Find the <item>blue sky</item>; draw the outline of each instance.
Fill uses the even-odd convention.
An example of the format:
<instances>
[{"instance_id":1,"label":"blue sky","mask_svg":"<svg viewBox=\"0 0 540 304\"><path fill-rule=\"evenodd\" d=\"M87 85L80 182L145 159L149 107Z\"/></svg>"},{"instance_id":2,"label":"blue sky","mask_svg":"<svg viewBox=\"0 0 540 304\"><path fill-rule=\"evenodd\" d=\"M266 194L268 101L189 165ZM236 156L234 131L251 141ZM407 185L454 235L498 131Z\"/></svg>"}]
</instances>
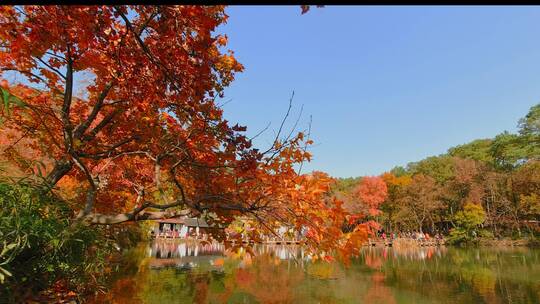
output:
<instances>
[{"instance_id":1,"label":"blue sky","mask_svg":"<svg viewBox=\"0 0 540 304\"><path fill-rule=\"evenodd\" d=\"M230 17L228 23L218 30L229 36L229 46L246 69L227 90L225 100L232 100L224 106L226 118L248 126L248 135L254 135L271 122L270 130L256 140L256 146L267 147L286 110L291 92L295 90L293 117L304 106L300 127L306 128L311 114L313 118L312 136L316 144L312 149L314 160L304 168L308 170L321 170L338 177L381 174L395 166L446 152L448 148L474 139L492 137L505 130L515 132L518 119L526 114L529 108L540 101L540 7L366 7L329 6L301 15L299 6L253 7L233 6L226 9Z\"/></svg>"}]
</instances>

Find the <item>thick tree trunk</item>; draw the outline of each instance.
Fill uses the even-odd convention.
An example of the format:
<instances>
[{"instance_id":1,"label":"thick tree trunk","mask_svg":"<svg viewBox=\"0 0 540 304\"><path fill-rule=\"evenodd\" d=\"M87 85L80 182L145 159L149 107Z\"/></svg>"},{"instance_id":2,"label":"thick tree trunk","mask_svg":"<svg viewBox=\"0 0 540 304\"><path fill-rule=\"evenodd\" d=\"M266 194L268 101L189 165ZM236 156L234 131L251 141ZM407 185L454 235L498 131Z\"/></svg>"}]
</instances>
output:
<instances>
[{"instance_id":1,"label":"thick tree trunk","mask_svg":"<svg viewBox=\"0 0 540 304\"><path fill-rule=\"evenodd\" d=\"M45 186L47 190L54 187L58 181L70 171L73 167L73 162L70 160L66 159L62 159L62 160L56 162L55 166L47 176L45 182L46 182Z\"/></svg>"}]
</instances>

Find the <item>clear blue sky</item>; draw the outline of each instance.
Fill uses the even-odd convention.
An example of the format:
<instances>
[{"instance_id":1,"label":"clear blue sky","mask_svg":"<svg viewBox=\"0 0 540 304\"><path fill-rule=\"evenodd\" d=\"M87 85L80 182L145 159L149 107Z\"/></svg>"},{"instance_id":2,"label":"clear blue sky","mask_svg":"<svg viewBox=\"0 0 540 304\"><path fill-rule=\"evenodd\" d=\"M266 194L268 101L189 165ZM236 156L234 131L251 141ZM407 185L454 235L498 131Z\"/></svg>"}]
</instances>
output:
<instances>
[{"instance_id":1,"label":"clear blue sky","mask_svg":"<svg viewBox=\"0 0 540 304\"><path fill-rule=\"evenodd\" d=\"M229 46L246 69L226 91L226 100L232 100L224 106L226 118L248 126L248 134L252 136L272 121L271 129L277 129L288 104L290 93L295 90L294 115L304 104L304 114L299 125L306 129L309 115L313 116L312 132L316 145L312 150L315 159L305 167L308 171L321 170L338 177L379 174L396 166L446 152L448 148L474 139L492 137L505 130L515 132L518 119L526 114L529 108L540 101L540 7L372 7L327 6L300 16L299 6L253 7L228 7L229 21L219 29L229 36ZM266 147L274 133L270 130L256 140L256 145Z\"/></svg>"}]
</instances>

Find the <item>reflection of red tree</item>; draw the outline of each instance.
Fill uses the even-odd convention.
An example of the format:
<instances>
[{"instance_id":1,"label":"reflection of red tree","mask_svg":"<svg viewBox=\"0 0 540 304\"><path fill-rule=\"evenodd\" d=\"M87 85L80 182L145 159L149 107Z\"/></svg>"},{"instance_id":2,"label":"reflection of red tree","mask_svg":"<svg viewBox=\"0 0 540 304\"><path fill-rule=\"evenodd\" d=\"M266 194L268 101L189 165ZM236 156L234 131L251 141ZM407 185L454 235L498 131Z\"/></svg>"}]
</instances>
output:
<instances>
[{"instance_id":1,"label":"reflection of red tree","mask_svg":"<svg viewBox=\"0 0 540 304\"><path fill-rule=\"evenodd\" d=\"M382 261L381 257L375 254L366 254L365 259L365 264L369 267L373 269L377 269L381 267L382 265Z\"/></svg>"},{"instance_id":2,"label":"reflection of red tree","mask_svg":"<svg viewBox=\"0 0 540 304\"><path fill-rule=\"evenodd\" d=\"M253 283L254 277L248 270L244 269L238 269L236 273L236 281L238 285L244 287L244 286L248 286Z\"/></svg>"},{"instance_id":3,"label":"reflection of red tree","mask_svg":"<svg viewBox=\"0 0 540 304\"><path fill-rule=\"evenodd\" d=\"M385 276L383 273L374 273L371 278L371 280L375 283L379 284L383 282L384 282Z\"/></svg>"},{"instance_id":4,"label":"reflection of red tree","mask_svg":"<svg viewBox=\"0 0 540 304\"><path fill-rule=\"evenodd\" d=\"M303 274L300 272L288 272L285 264L280 265L276 265L271 257L267 255L263 255L253 259L253 263L249 268L241 269L237 269L234 274L236 284L241 290L254 296L259 303L294 303L294 286L298 286L303 279Z\"/></svg>"},{"instance_id":5,"label":"reflection of red tree","mask_svg":"<svg viewBox=\"0 0 540 304\"><path fill-rule=\"evenodd\" d=\"M208 290L209 278L206 276L200 276L195 279L194 289L195 287L195 293L194 300L193 298L194 303L207 303Z\"/></svg>"},{"instance_id":6,"label":"reflection of red tree","mask_svg":"<svg viewBox=\"0 0 540 304\"><path fill-rule=\"evenodd\" d=\"M372 283L366 294L364 299L366 303L382 303L389 304L396 303L395 297L392 293L391 289L384 284L385 277L384 273L377 272L372 275L371 279Z\"/></svg>"}]
</instances>

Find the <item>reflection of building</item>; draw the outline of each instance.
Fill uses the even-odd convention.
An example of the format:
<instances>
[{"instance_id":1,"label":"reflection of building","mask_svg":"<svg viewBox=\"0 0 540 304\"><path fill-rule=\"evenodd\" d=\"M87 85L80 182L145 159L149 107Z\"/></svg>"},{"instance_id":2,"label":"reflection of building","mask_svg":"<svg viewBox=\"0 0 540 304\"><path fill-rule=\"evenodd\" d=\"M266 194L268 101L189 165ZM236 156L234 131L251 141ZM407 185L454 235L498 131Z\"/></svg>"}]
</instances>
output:
<instances>
[{"instance_id":1,"label":"reflection of building","mask_svg":"<svg viewBox=\"0 0 540 304\"><path fill-rule=\"evenodd\" d=\"M152 258L149 263L150 267L155 268L168 267L191 268L202 265L212 265L215 260L223 257L224 245L216 242L205 243L201 243L197 241L190 241L178 240L174 241L170 240L155 240L148 249L147 256Z\"/></svg>"},{"instance_id":2,"label":"reflection of building","mask_svg":"<svg viewBox=\"0 0 540 304\"><path fill-rule=\"evenodd\" d=\"M223 255L224 245L216 242L206 243L201 243L194 241L163 241L161 240L153 242L148 252L149 256L160 259L175 258L180 258L192 256L196 257L199 256L219 256Z\"/></svg>"},{"instance_id":3,"label":"reflection of building","mask_svg":"<svg viewBox=\"0 0 540 304\"><path fill-rule=\"evenodd\" d=\"M214 229L220 229L218 228L209 226L207 222L203 219L195 218L172 218L168 219L156 220L154 228L152 232L154 237L159 238L175 238L200 237L208 234Z\"/></svg>"},{"instance_id":4,"label":"reflection of building","mask_svg":"<svg viewBox=\"0 0 540 304\"><path fill-rule=\"evenodd\" d=\"M225 257L234 258L252 258L251 254L260 255L268 255L277 259L284 260L293 260L302 261L308 259L301 247L294 245L253 245L247 255L244 248L231 249L227 249L224 244L215 241L211 242L192 240L155 239L147 249L146 256L150 258L149 265L152 268L173 267L177 268L190 269L199 266L206 266L219 267L223 266L222 262Z\"/></svg>"},{"instance_id":5,"label":"reflection of building","mask_svg":"<svg viewBox=\"0 0 540 304\"><path fill-rule=\"evenodd\" d=\"M304 251L301 246L293 245L259 245L254 247L254 248L258 254L269 254L275 256L281 260L292 260L290 259L299 260L305 258Z\"/></svg>"}]
</instances>

